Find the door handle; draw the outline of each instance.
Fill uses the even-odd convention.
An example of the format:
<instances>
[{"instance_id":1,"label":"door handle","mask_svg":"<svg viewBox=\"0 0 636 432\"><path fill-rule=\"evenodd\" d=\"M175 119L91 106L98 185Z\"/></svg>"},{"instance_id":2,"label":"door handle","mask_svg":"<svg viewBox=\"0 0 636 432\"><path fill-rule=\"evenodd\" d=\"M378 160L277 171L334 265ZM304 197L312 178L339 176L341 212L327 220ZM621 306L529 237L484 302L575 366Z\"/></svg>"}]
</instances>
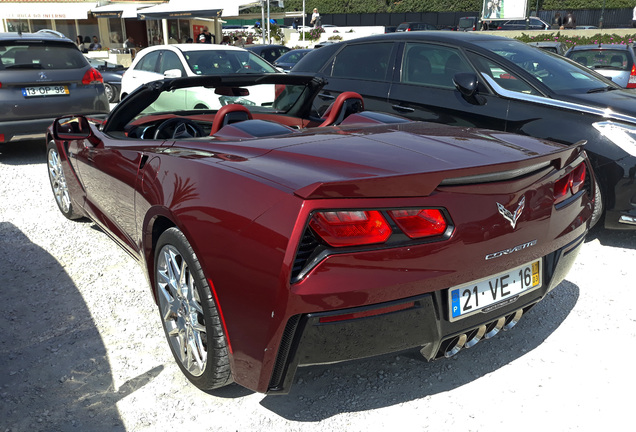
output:
<instances>
[{"instance_id":1,"label":"door handle","mask_svg":"<svg viewBox=\"0 0 636 432\"><path fill-rule=\"evenodd\" d=\"M399 112L406 113L411 113L415 111L413 108L406 107L399 105L392 105L392 108L397 111Z\"/></svg>"},{"instance_id":2,"label":"door handle","mask_svg":"<svg viewBox=\"0 0 636 432\"><path fill-rule=\"evenodd\" d=\"M334 100L335 98L335 96L328 94L322 93L318 95L319 98L323 100Z\"/></svg>"}]
</instances>

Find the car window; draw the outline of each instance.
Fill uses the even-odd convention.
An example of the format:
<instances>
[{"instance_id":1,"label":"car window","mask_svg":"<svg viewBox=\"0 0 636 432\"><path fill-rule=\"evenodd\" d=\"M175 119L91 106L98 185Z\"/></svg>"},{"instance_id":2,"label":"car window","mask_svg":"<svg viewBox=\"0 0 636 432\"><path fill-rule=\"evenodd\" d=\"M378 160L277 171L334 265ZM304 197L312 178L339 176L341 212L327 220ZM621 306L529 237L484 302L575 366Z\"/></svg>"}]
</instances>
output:
<instances>
[{"instance_id":1,"label":"car window","mask_svg":"<svg viewBox=\"0 0 636 432\"><path fill-rule=\"evenodd\" d=\"M248 51L238 50L203 50L199 51L187 51L185 55L188 65L195 74L200 75L208 75L234 73L273 73L277 71L265 61L256 55Z\"/></svg>"},{"instance_id":2,"label":"car window","mask_svg":"<svg viewBox=\"0 0 636 432\"><path fill-rule=\"evenodd\" d=\"M153 51L144 56L133 69L148 72L156 72L156 65L160 54L159 51Z\"/></svg>"},{"instance_id":3,"label":"car window","mask_svg":"<svg viewBox=\"0 0 636 432\"><path fill-rule=\"evenodd\" d=\"M496 83L501 87L506 90L528 94L540 94L540 93L515 73L501 64L493 61L487 58L476 55L470 55L472 61L477 64L480 71L484 72L488 75L493 78Z\"/></svg>"},{"instance_id":4,"label":"car window","mask_svg":"<svg viewBox=\"0 0 636 432\"><path fill-rule=\"evenodd\" d=\"M162 56L161 54L159 69L159 73L164 74L168 70L177 69L181 71L183 77L186 75L182 64L177 54L171 51L162 51Z\"/></svg>"},{"instance_id":5,"label":"car window","mask_svg":"<svg viewBox=\"0 0 636 432\"><path fill-rule=\"evenodd\" d=\"M571 57L573 60L582 65L594 69L608 69L631 70L632 63L626 50L617 50L607 49L599 50L592 49L588 50L577 50L572 52Z\"/></svg>"},{"instance_id":6,"label":"car window","mask_svg":"<svg viewBox=\"0 0 636 432\"><path fill-rule=\"evenodd\" d=\"M3 69L75 69L87 66L87 61L74 45L64 45L60 44L50 45L35 44L18 42L10 42L6 43L0 43L0 64Z\"/></svg>"},{"instance_id":7,"label":"car window","mask_svg":"<svg viewBox=\"0 0 636 432\"><path fill-rule=\"evenodd\" d=\"M429 44L413 43L407 43L405 47L401 71L401 82L409 84L416 84L454 89L455 87L452 80L455 73L470 72L474 72L458 50L453 48Z\"/></svg>"},{"instance_id":8,"label":"car window","mask_svg":"<svg viewBox=\"0 0 636 432\"><path fill-rule=\"evenodd\" d=\"M606 87L612 83L596 75L588 69L584 67L565 60L561 57L550 53L544 50L538 50L524 43L512 40L492 40L482 42L481 47L489 50L501 58L502 62L492 62L474 53L469 55L472 62L482 71L494 77L498 77L497 68L512 76L516 75L503 66L506 62L510 62L523 69L537 80L537 84L541 83L557 94L585 93L591 90ZM530 86L507 82L509 90L535 93ZM520 89L509 88L518 85Z\"/></svg>"},{"instance_id":9,"label":"car window","mask_svg":"<svg viewBox=\"0 0 636 432\"><path fill-rule=\"evenodd\" d=\"M393 42L387 43L379 43L351 44L342 49L337 55L334 62L332 72L332 77L383 81L386 78L393 46Z\"/></svg>"}]
</instances>

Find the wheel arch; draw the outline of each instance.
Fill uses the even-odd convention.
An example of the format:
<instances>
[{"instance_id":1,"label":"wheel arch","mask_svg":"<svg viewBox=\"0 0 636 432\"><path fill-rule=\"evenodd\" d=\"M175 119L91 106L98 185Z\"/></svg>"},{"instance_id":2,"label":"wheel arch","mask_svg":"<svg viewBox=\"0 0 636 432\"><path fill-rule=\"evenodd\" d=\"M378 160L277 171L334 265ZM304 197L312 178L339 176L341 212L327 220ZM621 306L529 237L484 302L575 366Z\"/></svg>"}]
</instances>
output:
<instances>
[{"instance_id":1,"label":"wheel arch","mask_svg":"<svg viewBox=\"0 0 636 432\"><path fill-rule=\"evenodd\" d=\"M156 246L159 238L163 232L173 227L177 227L177 225L169 216L162 214L158 214L153 217L148 219L143 229L144 236L142 240L143 254L146 265L150 288L156 303L157 301L157 297L155 285L155 277L154 273L155 269L155 265L154 258Z\"/></svg>"}]
</instances>

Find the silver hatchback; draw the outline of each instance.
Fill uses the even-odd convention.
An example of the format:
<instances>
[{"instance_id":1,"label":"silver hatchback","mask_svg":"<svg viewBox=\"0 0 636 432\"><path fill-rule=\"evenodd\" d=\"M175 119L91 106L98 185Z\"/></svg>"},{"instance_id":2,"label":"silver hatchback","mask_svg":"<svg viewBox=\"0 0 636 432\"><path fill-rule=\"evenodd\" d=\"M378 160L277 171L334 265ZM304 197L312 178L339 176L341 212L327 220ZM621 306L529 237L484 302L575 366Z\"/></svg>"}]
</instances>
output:
<instances>
[{"instance_id":1,"label":"silver hatchback","mask_svg":"<svg viewBox=\"0 0 636 432\"><path fill-rule=\"evenodd\" d=\"M55 118L67 114L80 114L97 117L104 117L109 111L109 104L105 93L102 75L92 67L70 39L43 31L35 33L0 33L0 143L40 137L44 136L47 128Z\"/></svg>"},{"instance_id":2,"label":"silver hatchback","mask_svg":"<svg viewBox=\"0 0 636 432\"><path fill-rule=\"evenodd\" d=\"M578 45L571 48L565 55L578 63L596 71L620 86L626 88L636 88L636 55L633 45L623 45L610 44L606 45Z\"/></svg>"}]
</instances>

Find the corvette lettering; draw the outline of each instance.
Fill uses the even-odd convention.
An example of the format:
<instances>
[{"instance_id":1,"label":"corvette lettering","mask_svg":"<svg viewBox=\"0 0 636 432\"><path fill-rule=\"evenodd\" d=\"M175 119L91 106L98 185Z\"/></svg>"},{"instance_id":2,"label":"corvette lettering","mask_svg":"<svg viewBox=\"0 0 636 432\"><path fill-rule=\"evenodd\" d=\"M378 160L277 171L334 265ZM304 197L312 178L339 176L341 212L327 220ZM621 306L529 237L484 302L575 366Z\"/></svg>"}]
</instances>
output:
<instances>
[{"instance_id":1,"label":"corvette lettering","mask_svg":"<svg viewBox=\"0 0 636 432\"><path fill-rule=\"evenodd\" d=\"M485 260L488 260L496 258L516 252L533 246L537 244L537 240L535 240L504 250L486 255Z\"/></svg>"}]
</instances>

